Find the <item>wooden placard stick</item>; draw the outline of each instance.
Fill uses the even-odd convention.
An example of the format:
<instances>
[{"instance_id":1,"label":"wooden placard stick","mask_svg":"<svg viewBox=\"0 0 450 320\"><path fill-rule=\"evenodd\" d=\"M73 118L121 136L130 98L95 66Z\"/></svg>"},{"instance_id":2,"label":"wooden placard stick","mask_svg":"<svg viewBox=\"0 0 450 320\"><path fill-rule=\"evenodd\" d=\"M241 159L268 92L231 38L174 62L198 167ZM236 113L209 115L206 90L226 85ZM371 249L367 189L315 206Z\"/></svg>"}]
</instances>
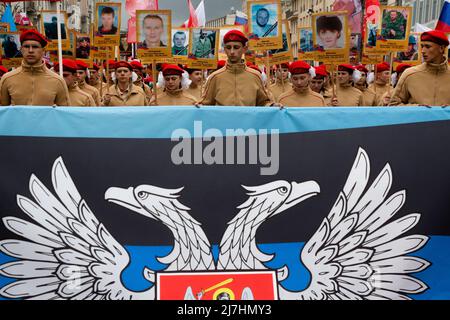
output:
<instances>
[{"instance_id":1,"label":"wooden placard stick","mask_svg":"<svg viewBox=\"0 0 450 320\"><path fill-rule=\"evenodd\" d=\"M284 84L285 84L284 79L282 68L282 65L280 64L278 65L279 67L278 71L281 78L282 89L282 93L286 92L285 91Z\"/></svg>"},{"instance_id":2,"label":"wooden placard stick","mask_svg":"<svg viewBox=\"0 0 450 320\"><path fill-rule=\"evenodd\" d=\"M392 74L394 58L394 55L396 55L396 53L390 52L390 65L389 74L388 93L389 97L391 97L392 89Z\"/></svg>"},{"instance_id":3,"label":"wooden placard stick","mask_svg":"<svg viewBox=\"0 0 450 320\"><path fill-rule=\"evenodd\" d=\"M155 104L158 105L157 92L157 75L156 64L156 60L152 60L152 68L153 86L153 92L155 100Z\"/></svg>"},{"instance_id":4,"label":"wooden placard stick","mask_svg":"<svg viewBox=\"0 0 450 320\"><path fill-rule=\"evenodd\" d=\"M109 62L109 51L107 51L106 54L106 69L107 85L107 94L109 94L110 81L110 77Z\"/></svg>"}]
</instances>

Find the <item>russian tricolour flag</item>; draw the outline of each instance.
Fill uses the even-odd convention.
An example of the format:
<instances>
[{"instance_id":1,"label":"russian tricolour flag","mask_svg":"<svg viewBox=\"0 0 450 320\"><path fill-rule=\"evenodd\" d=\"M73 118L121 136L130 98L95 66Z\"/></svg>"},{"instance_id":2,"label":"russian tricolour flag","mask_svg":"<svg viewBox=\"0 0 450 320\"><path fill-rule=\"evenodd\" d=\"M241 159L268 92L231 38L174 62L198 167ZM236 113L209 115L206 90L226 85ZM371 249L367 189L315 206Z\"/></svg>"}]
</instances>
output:
<instances>
[{"instance_id":1,"label":"russian tricolour flag","mask_svg":"<svg viewBox=\"0 0 450 320\"><path fill-rule=\"evenodd\" d=\"M437 30L440 30L444 32L450 32L450 0L446 0L444 3L442 11L436 27Z\"/></svg>"}]
</instances>

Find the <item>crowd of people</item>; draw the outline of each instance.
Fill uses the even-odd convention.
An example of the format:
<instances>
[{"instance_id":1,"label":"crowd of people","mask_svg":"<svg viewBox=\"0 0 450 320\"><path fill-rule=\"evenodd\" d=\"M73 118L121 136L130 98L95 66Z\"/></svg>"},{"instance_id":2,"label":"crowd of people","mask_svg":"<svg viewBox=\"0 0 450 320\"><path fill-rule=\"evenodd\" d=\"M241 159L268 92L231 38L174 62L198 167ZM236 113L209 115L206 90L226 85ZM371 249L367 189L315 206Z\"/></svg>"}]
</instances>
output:
<instances>
[{"instance_id":1,"label":"crowd of people","mask_svg":"<svg viewBox=\"0 0 450 320\"><path fill-rule=\"evenodd\" d=\"M266 76L272 72L246 62L242 59L248 50L248 38L241 31L233 30L224 35L224 47L228 61L219 61L218 68L207 73L203 70L168 64L161 65L158 79L153 79L149 70L139 60L125 61L110 60L100 66L95 63L91 66L80 60L63 59L62 63L48 64L43 59L48 40L36 30L25 30L20 37L23 60L21 66L9 72L6 68L0 66L0 100L2 106L26 105L37 106L173 106L253 106L296 107L414 106L450 106L450 91L446 89L450 80L450 70L445 52L449 44L446 34L436 30L423 33L421 39L423 63L417 66L399 64L394 71L386 61L376 65L371 73L368 66L362 65L340 64L336 70L328 70L325 64L314 67L304 61L280 64L273 72L274 77ZM393 70L395 77L390 77Z\"/></svg>"}]
</instances>

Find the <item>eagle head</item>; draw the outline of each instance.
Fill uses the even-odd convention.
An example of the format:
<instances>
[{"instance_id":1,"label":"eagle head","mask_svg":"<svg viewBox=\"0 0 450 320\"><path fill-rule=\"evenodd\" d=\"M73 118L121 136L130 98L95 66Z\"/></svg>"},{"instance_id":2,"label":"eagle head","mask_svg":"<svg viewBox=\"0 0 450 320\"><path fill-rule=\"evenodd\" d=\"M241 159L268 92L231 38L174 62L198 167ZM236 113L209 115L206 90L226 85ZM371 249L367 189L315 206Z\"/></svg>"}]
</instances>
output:
<instances>
[{"instance_id":1,"label":"eagle head","mask_svg":"<svg viewBox=\"0 0 450 320\"><path fill-rule=\"evenodd\" d=\"M270 217L280 213L320 193L320 186L314 181L309 181L300 183L283 181L276 181L259 186L253 187L243 186L244 189L248 191L249 199L238 208L243 209L250 207L262 206L259 211L265 212Z\"/></svg>"},{"instance_id":2,"label":"eagle head","mask_svg":"<svg viewBox=\"0 0 450 320\"><path fill-rule=\"evenodd\" d=\"M160 220L161 214L166 214L167 209L176 211L177 210L191 210L178 202L179 193L185 188L173 189L166 189L149 185L140 185L142 186L128 188L110 187L105 194L105 200L116 204L138 213L156 220Z\"/></svg>"}]
</instances>

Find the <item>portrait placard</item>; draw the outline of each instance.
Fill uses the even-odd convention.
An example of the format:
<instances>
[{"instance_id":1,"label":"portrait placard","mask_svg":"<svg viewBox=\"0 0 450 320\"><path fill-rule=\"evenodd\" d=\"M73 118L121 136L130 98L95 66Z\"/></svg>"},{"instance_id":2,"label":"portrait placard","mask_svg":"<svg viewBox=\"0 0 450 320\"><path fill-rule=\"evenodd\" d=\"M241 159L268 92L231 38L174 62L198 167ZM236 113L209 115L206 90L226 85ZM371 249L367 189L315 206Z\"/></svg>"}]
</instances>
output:
<instances>
[{"instance_id":1,"label":"portrait placard","mask_svg":"<svg viewBox=\"0 0 450 320\"><path fill-rule=\"evenodd\" d=\"M276 65L293 61L293 55L291 47L291 41L289 24L287 20L282 20L282 32L283 46L281 49L269 50L269 61L270 65Z\"/></svg>"},{"instance_id":2,"label":"portrait placard","mask_svg":"<svg viewBox=\"0 0 450 320\"><path fill-rule=\"evenodd\" d=\"M119 46L120 44L121 11L121 3L105 2L97 3L96 2L95 20L94 41L94 45L100 47L113 46Z\"/></svg>"},{"instance_id":3,"label":"portrait placard","mask_svg":"<svg viewBox=\"0 0 450 320\"><path fill-rule=\"evenodd\" d=\"M362 56L361 63L367 65L374 65L380 63L382 63L384 60L384 56L382 55L375 55L363 53Z\"/></svg>"},{"instance_id":4,"label":"portrait placard","mask_svg":"<svg viewBox=\"0 0 450 320\"><path fill-rule=\"evenodd\" d=\"M282 42L282 14L281 5L279 0L262 0L258 1L247 1L247 10L249 17L249 46L251 50L266 50L279 49L283 47Z\"/></svg>"},{"instance_id":5,"label":"portrait placard","mask_svg":"<svg viewBox=\"0 0 450 320\"><path fill-rule=\"evenodd\" d=\"M317 50L316 55L316 60L326 63L331 63L335 64L340 63L347 63L349 59L350 40L347 20L348 18L347 12L337 11L339 12L330 12L313 14L312 17L313 39L314 46Z\"/></svg>"},{"instance_id":6,"label":"portrait placard","mask_svg":"<svg viewBox=\"0 0 450 320\"><path fill-rule=\"evenodd\" d=\"M58 26L58 15L56 11L42 11L41 18L41 32L43 29L43 34L50 40L45 50L53 51L58 49L58 34L57 30ZM61 28L61 38L62 50L70 50L70 43L69 34L67 26L68 19L67 12L61 11L59 17Z\"/></svg>"},{"instance_id":7,"label":"portrait placard","mask_svg":"<svg viewBox=\"0 0 450 320\"><path fill-rule=\"evenodd\" d=\"M408 50L408 45L411 26L412 7L386 6L381 6L381 17L378 29L379 31L376 44L377 49L388 52L396 52Z\"/></svg>"},{"instance_id":8,"label":"portrait placard","mask_svg":"<svg viewBox=\"0 0 450 320\"><path fill-rule=\"evenodd\" d=\"M172 50L171 31L172 27L171 22L171 10L136 10L137 23L136 27L137 33L137 54L143 63L150 63L154 60L172 57Z\"/></svg>"},{"instance_id":9,"label":"portrait placard","mask_svg":"<svg viewBox=\"0 0 450 320\"><path fill-rule=\"evenodd\" d=\"M20 38L20 33L16 32L0 32L0 48L1 52L2 64L5 68L9 69L18 67L21 65L22 57Z\"/></svg>"},{"instance_id":10,"label":"portrait placard","mask_svg":"<svg viewBox=\"0 0 450 320\"><path fill-rule=\"evenodd\" d=\"M188 64L190 68L201 69L216 69L217 67L219 46L219 29L213 28L190 28L189 52L188 50L189 58L189 62Z\"/></svg>"},{"instance_id":11,"label":"portrait placard","mask_svg":"<svg viewBox=\"0 0 450 320\"><path fill-rule=\"evenodd\" d=\"M313 35L313 31L311 27L302 27L298 29L298 59L301 60L309 60L314 61L317 57L317 53L314 46Z\"/></svg>"},{"instance_id":12,"label":"portrait placard","mask_svg":"<svg viewBox=\"0 0 450 320\"><path fill-rule=\"evenodd\" d=\"M419 33L413 32L415 33L410 33L410 34L408 38L408 47L407 51L397 52L395 59L396 62L403 63L413 64L417 62L417 63L421 63L420 38L420 33Z\"/></svg>"},{"instance_id":13,"label":"portrait placard","mask_svg":"<svg viewBox=\"0 0 450 320\"><path fill-rule=\"evenodd\" d=\"M85 62L89 65L92 64L91 51L91 38L89 35L85 34L75 33L75 37L73 45L74 47L75 53L75 57L77 60L81 60Z\"/></svg>"}]
</instances>

